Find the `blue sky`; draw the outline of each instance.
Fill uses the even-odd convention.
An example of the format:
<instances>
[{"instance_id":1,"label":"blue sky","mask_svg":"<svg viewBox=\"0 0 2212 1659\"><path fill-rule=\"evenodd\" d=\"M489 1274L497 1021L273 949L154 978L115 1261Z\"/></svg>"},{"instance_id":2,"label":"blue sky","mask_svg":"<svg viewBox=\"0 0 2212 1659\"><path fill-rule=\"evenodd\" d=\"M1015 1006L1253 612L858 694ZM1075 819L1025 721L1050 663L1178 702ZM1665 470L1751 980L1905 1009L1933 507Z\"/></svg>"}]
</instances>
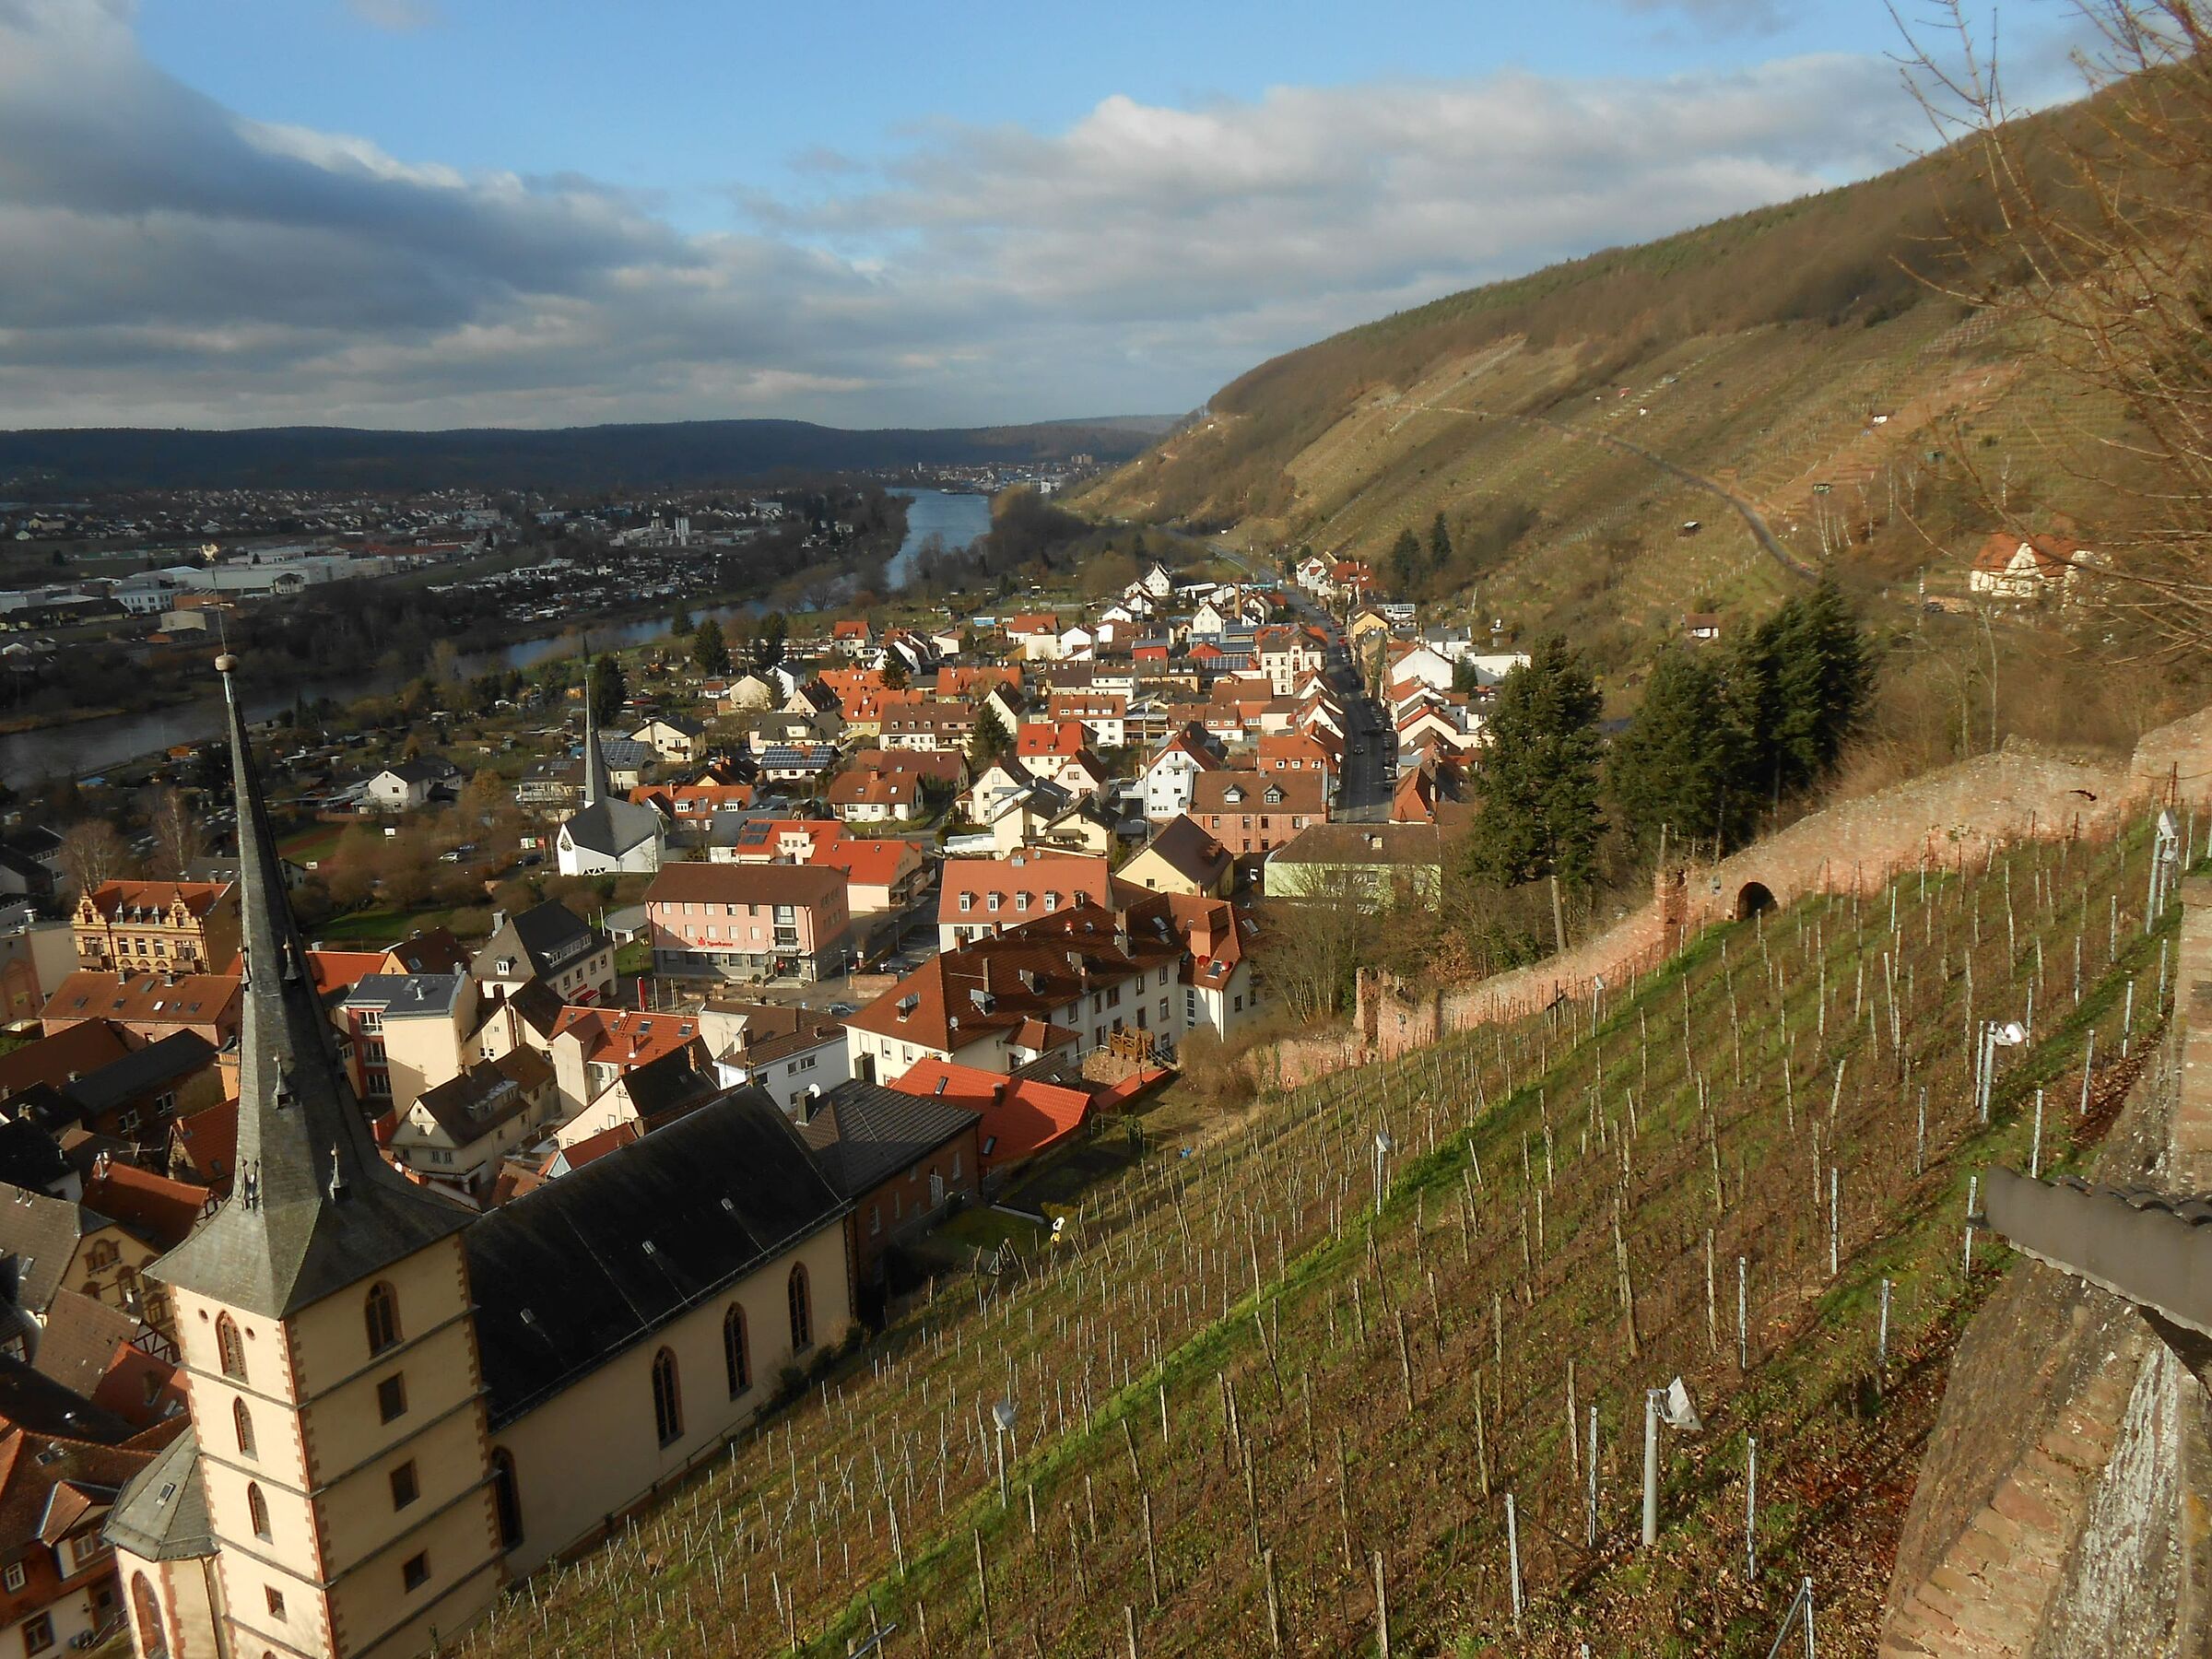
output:
<instances>
[{"instance_id":1,"label":"blue sky","mask_svg":"<svg viewBox=\"0 0 2212 1659\"><path fill-rule=\"evenodd\" d=\"M1888 59L1900 43L1882 6L1758 0L1552 0L1552 4L958 6L436 0L0 0L0 236L18 255L0 264L0 406L15 424L533 424L777 413L853 425L951 423L1186 408L1262 358L1370 316L1601 245L1641 239L1891 166L1927 135ZM2005 9L2007 47L2032 96L2059 88L2065 8L2027 0Z\"/></svg>"}]
</instances>

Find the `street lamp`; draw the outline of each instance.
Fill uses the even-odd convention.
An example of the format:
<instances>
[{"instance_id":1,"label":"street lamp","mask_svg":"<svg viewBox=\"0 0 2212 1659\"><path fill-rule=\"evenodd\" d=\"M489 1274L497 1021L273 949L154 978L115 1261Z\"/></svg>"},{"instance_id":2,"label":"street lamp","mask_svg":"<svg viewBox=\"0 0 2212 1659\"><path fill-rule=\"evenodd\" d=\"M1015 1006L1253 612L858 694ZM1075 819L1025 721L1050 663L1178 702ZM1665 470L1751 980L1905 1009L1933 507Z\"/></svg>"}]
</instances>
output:
<instances>
[{"instance_id":1,"label":"street lamp","mask_svg":"<svg viewBox=\"0 0 2212 1659\"><path fill-rule=\"evenodd\" d=\"M994 1439L998 1480L1002 1507L1008 1501L1006 1452L1006 1441L1013 1432L1018 1409L1011 1398L1003 1398L993 1404L992 1412L995 1430Z\"/></svg>"},{"instance_id":2,"label":"street lamp","mask_svg":"<svg viewBox=\"0 0 2212 1659\"><path fill-rule=\"evenodd\" d=\"M2018 1021L1993 1020L1983 1021L1981 1044L1978 1057L1977 1104L1979 1122L1988 1124L1994 1088L1997 1049L2022 1045L2029 1039L2025 1027Z\"/></svg>"},{"instance_id":3,"label":"street lamp","mask_svg":"<svg viewBox=\"0 0 2212 1659\"><path fill-rule=\"evenodd\" d=\"M1656 1542L1658 1509L1658 1462L1659 1430L1661 1423L1680 1432L1696 1433L1703 1427L1682 1378L1678 1374L1665 1388L1647 1388L1644 1430L1643 1496L1641 1542L1646 1547Z\"/></svg>"}]
</instances>

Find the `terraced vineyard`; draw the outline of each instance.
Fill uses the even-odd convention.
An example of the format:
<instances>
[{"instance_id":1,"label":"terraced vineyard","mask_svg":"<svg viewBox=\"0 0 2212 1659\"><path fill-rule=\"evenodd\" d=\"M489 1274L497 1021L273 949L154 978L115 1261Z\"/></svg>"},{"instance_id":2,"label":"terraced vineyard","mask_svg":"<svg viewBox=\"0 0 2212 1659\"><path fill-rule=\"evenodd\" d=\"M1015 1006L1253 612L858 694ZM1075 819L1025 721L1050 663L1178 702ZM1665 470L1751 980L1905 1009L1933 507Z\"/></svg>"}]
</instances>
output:
<instances>
[{"instance_id":1,"label":"terraced vineyard","mask_svg":"<svg viewBox=\"0 0 2212 1659\"><path fill-rule=\"evenodd\" d=\"M2006 1255L1984 1237L1965 1264L1969 1180L1995 1159L2063 1167L2094 1145L2163 1021L2172 916L2142 917L2148 838L2142 825L2117 841L2030 843L1979 867L1916 871L1874 897L1830 899L1715 930L1633 985L1264 1102L1247 1126L1188 1158L1160 1147L1086 1204L1065 1243L945 1291L607 1546L518 1589L460 1649L468 1654L848 1653L1066 1655L1373 1652L1386 1599L1391 1652L1571 1654L1602 1636L1606 1653L1764 1653L1803 1578L1812 1579L1824 1652L1863 1652L1951 1343ZM1665 1436L1658 1546L1637 1546L1643 1390L1682 1374L1703 1416L1702 1433ZM2018 1018L2030 1038L2006 1056L1983 1122L1971 1088L1979 1023ZM1752 1440L1759 1461L1756 1572L1744 1527ZM1522 1579L1517 1606L1508 1545L1509 1498ZM992 1406L1012 1405L1013 1434L999 1440Z\"/></svg>"}]
</instances>

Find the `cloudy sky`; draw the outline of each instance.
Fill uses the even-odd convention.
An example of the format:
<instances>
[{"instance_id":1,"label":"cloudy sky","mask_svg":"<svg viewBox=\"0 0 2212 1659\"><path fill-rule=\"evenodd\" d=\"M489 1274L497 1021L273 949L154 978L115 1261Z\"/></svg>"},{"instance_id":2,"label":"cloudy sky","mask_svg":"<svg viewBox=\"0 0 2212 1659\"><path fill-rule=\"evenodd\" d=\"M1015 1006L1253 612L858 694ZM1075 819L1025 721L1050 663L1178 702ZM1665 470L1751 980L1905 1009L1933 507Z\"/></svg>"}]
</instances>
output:
<instances>
[{"instance_id":1,"label":"cloudy sky","mask_svg":"<svg viewBox=\"0 0 2212 1659\"><path fill-rule=\"evenodd\" d=\"M650 0L0 0L0 426L324 423L412 427L788 415L844 425L952 424L1187 409L1255 361L1341 327L1469 285L1884 170L1927 139L1899 79L1895 27L1876 0L1386 0L1382 5L1124 0L1107 6ZM2011 53L2057 88L2065 13L2051 0L2012 0L2004 18Z\"/></svg>"}]
</instances>

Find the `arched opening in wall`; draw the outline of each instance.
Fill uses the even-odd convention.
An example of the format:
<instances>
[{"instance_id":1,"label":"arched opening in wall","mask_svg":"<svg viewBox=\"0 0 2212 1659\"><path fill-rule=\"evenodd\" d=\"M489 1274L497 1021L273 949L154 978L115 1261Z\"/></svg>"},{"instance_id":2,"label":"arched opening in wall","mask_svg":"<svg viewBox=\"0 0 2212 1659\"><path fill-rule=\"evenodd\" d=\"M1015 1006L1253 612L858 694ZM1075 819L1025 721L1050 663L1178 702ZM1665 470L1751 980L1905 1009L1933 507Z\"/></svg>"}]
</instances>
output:
<instances>
[{"instance_id":1,"label":"arched opening in wall","mask_svg":"<svg viewBox=\"0 0 2212 1659\"><path fill-rule=\"evenodd\" d=\"M165 1624L159 1604L147 1575L144 1571L134 1574L132 1585L133 1610L139 1639L139 1653L143 1659L167 1659L169 1649Z\"/></svg>"},{"instance_id":2,"label":"arched opening in wall","mask_svg":"<svg viewBox=\"0 0 2212 1659\"><path fill-rule=\"evenodd\" d=\"M1744 884L1736 896L1735 907L1735 919L1738 921L1747 920L1776 908L1776 900L1769 888L1762 883L1755 881Z\"/></svg>"}]
</instances>

